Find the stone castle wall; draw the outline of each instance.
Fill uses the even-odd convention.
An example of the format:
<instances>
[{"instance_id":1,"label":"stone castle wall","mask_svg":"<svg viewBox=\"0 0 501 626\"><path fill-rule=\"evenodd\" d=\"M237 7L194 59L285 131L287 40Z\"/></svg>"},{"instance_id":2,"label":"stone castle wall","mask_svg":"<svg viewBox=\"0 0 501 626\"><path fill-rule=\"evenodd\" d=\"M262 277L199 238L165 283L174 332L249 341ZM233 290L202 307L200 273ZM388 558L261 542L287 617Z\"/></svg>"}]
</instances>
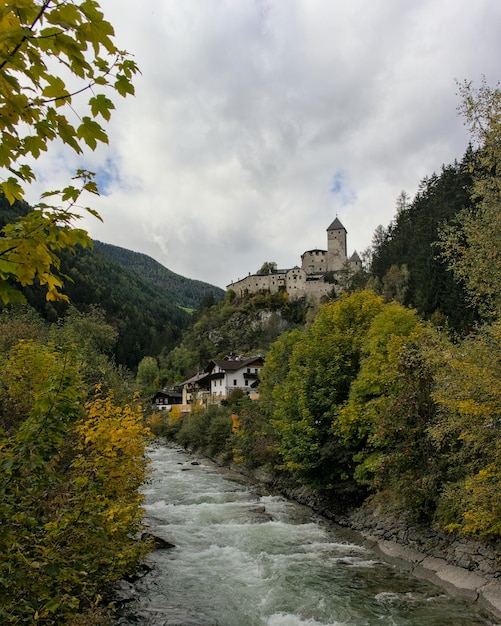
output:
<instances>
[{"instance_id":1,"label":"stone castle wall","mask_svg":"<svg viewBox=\"0 0 501 626\"><path fill-rule=\"evenodd\" d=\"M302 263L301 264L302 268L309 274L320 273L324 273L328 271L327 269L328 265L327 260L327 251L315 249L315 250L306 251L301 258Z\"/></svg>"},{"instance_id":2,"label":"stone castle wall","mask_svg":"<svg viewBox=\"0 0 501 626\"><path fill-rule=\"evenodd\" d=\"M333 291L334 284L325 280L326 273L339 273L345 269L347 262L353 273L361 267L360 258L355 254L348 260L346 252L346 231L337 218L327 231L327 238L328 250L315 249L304 252L301 258L301 267L296 267L267 274L250 274L246 277L228 285L226 290L233 290L238 297L242 297L264 291L275 293L285 289L291 299L297 299L305 297L311 300L317 300Z\"/></svg>"}]
</instances>

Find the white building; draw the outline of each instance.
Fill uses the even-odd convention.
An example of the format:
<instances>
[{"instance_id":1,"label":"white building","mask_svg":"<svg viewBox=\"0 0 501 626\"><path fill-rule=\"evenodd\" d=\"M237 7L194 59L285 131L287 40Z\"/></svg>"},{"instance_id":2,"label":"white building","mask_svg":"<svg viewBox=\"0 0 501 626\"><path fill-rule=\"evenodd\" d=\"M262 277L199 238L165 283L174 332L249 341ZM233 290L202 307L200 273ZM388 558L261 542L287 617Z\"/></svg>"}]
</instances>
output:
<instances>
[{"instance_id":1,"label":"white building","mask_svg":"<svg viewBox=\"0 0 501 626\"><path fill-rule=\"evenodd\" d=\"M251 397L257 395L257 388L259 380L259 374L263 368L264 362L263 358L259 356L253 357L228 356L220 360L212 360L207 367L205 371L208 375L210 382L210 396L212 400L219 401L227 396L233 391L237 389L241 389Z\"/></svg>"}]
</instances>

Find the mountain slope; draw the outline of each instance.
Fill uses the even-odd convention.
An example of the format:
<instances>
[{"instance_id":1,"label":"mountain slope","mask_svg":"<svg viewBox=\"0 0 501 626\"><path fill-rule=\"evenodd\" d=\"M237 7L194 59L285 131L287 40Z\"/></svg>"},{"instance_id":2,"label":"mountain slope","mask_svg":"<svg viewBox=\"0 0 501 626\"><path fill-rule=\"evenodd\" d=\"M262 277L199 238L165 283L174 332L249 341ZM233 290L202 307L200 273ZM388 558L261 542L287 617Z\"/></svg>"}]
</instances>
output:
<instances>
[{"instance_id":1,"label":"mountain slope","mask_svg":"<svg viewBox=\"0 0 501 626\"><path fill-rule=\"evenodd\" d=\"M68 296L72 306L83 312L87 311L93 306L97 306L103 310L107 321L118 330L118 340L115 351L115 360L133 370L144 355L157 355L162 349L169 350L177 343L189 321L189 314L172 302L170 296L163 290L142 279L133 271L122 266L97 250L82 249L74 256L68 254L62 255L61 271L72 280L65 280L64 291ZM49 321L56 321L67 310L67 305L61 302L46 302L45 293L40 287L29 287L24 290L28 302L33 306Z\"/></svg>"},{"instance_id":2,"label":"mountain slope","mask_svg":"<svg viewBox=\"0 0 501 626\"><path fill-rule=\"evenodd\" d=\"M143 279L162 289L172 302L180 306L190 309L196 309L203 302L204 298L212 296L214 300L220 300L224 295L224 291L217 287L201 281L186 278L171 271L152 258L147 255L95 240L95 249L137 274Z\"/></svg>"}]
</instances>

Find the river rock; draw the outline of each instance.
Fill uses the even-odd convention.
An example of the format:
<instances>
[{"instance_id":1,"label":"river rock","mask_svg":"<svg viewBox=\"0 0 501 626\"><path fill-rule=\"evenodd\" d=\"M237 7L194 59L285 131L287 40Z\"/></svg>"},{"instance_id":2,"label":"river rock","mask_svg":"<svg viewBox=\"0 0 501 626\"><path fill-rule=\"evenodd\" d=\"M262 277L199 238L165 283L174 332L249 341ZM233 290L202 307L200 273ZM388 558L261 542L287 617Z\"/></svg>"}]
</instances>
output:
<instances>
[{"instance_id":1,"label":"river rock","mask_svg":"<svg viewBox=\"0 0 501 626\"><path fill-rule=\"evenodd\" d=\"M149 532L144 532L141 536L141 540L145 541L149 539L153 539L154 548L157 550L164 549L170 549L176 547L175 544L168 541Z\"/></svg>"},{"instance_id":2,"label":"river rock","mask_svg":"<svg viewBox=\"0 0 501 626\"><path fill-rule=\"evenodd\" d=\"M272 521L272 517L266 510L265 506L261 505L251 509L251 521L258 523L263 523L267 522Z\"/></svg>"}]
</instances>

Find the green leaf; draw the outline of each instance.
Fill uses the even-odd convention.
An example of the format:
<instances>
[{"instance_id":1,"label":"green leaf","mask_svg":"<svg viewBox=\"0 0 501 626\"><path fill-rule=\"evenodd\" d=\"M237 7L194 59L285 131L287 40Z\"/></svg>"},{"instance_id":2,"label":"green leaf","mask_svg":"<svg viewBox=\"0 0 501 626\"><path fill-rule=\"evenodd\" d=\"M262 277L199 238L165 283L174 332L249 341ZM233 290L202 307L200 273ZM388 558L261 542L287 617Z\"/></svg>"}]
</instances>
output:
<instances>
[{"instance_id":1,"label":"green leaf","mask_svg":"<svg viewBox=\"0 0 501 626\"><path fill-rule=\"evenodd\" d=\"M0 188L2 192L12 206L15 200L22 200L24 193L24 191L17 180L13 177L9 177L6 181L0 183Z\"/></svg>"},{"instance_id":2,"label":"green leaf","mask_svg":"<svg viewBox=\"0 0 501 626\"><path fill-rule=\"evenodd\" d=\"M77 136L81 138L91 149L95 149L97 145L97 141L100 141L104 143L108 143L108 137L100 125L89 117L85 116L82 120L82 124L77 128Z\"/></svg>"},{"instance_id":3,"label":"green leaf","mask_svg":"<svg viewBox=\"0 0 501 626\"><path fill-rule=\"evenodd\" d=\"M44 609L50 613L55 613L59 607L61 603L59 599L60 598L54 598L48 602L47 603L44 607Z\"/></svg>"},{"instance_id":4,"label":"green leaf","mask_svg":"<svg viewBox=\"0 0 501 626\"><path fill-rule=\"evenodd\" d=\"M134 95L135 92L132 84L128 78L122 74L118 75L117 79L114 84L115 88L120 95L124 97L128 94Z\"/></svg>"},{"instance_id":5,"label":"green leaf","mask_svg":"<svg viewBox=\"0 0 501 626\"><path fill-rule=\"evenodd\" d=\"M102 94L97 95L89 100L89 104L91 107L91 112L95 118L100 113L105 120L109 120L111 116L111 110L115 108L113 102L108 98Z\"/></svg>"},{"instance_id":6,"label":"green leaf","mask_svg":"<svg viewBox=\"0 0 501 626\"><path fill-rule=\"evenodd\" d=\"M53 100L61 98L68 98L69 94L66 88L64 81L60 77L56 76L48 75L47 78L48 84L42 89L42 94L45 98Z\"/></svg>"}]
</instances>

